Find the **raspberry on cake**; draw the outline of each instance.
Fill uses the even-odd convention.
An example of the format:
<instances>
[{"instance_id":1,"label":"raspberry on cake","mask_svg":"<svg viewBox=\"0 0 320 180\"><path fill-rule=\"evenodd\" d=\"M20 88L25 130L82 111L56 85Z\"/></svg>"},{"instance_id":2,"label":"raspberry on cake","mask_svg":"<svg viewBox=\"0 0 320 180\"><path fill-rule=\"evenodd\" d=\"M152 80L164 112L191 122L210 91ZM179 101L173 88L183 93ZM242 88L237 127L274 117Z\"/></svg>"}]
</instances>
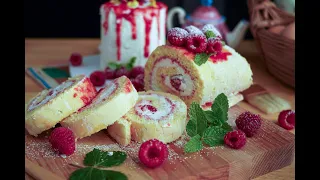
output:
<instances>
[{"instance_id":1,"label":"raspberry on cake","mask_svg":"<svg viewBox=\"0 0 320 180\"><path fill-rule=\"evenodd\" d=\"M144 66L150 53L158 46L165 44L167 7L164 3L158 2L142 1L139 3L133 3L130 1L109 1L100 6L101 24L101 43L100 45L101 57L100 61L101 69L105 69L110 61L125 64L133 57L137 57L135 65L140 66Z\"/></svg>"},{"instance_id":2,"label":"raspberry on cake","mask_svg":"<svg viewBox=\"0 0 320 180\"><path fill-rule=\"evenodd\" d=\"M179 138L185 130L187 122L187 107L185 103L178 97L168 93L149 91L147 92L139 92L139 97L137 102L133 108L125 115L125 120L129 121L131 125L130 129L131 133L126 133L127 137L124 139L131 139L138 142L143 142L155 138L165 143L171 142ZM112 137L119 136L118 134L114 134L109 131L109 133ZM122 125L117 132L124 132ZM123 137L126 135L120 135ZM111 125L110 127L115 126Z\"/></svg>"},{"instance_id":3,"label":"raspberry on cake","mask_svg":"<svg viewBox=\"0 0 320 180\"><path fill-rule=\"evenodd\" d=\"M145 67L145 90L161 91L171 93L180 97L189 107L192 102L197 102L205 109L210 108L215 97L221 93L226 94L229 100L230 107L244 99L240 92L250 87L252 83L252 72L247 60L229 46L223 45L222 52L210 57L205 63L199 66L194 61L195 57L195 53L187 50L186 48L169 45L164 45L158 47L150 56Z\"/></svg>"},{"instance_id":4,"label":"raspberry on cake","mask_svg":"<svg viewBox=\"0 0 320 180\"><path fill-rule=\"evenodd\" d=\"M30 135L36 136L44 131L49 129L53 127L62 120L82 107L88 104L95 97L97 93L95 88L91 82L89 78L81 75L71 78L70 78L56 87L49 90L45 90L41 92L29 102L26 109L25 118L25 127Z\"/></svg>"},{"instance_id":5,"label":"raspberry on cake","mask_svg":"<svg viewBox=\"0 0 320 180\"><path fill-rule=\"evenodd\" d=\"M128 78L123 76L116 79L109 83L106 87L102 89L92 101L91 103L64 119L61 123L62 127L67 127L73 131L77 139L89 136L101 130L106 128L127 113L135 104L138 98L137 92Z\"/></svg>"}]
</instances>

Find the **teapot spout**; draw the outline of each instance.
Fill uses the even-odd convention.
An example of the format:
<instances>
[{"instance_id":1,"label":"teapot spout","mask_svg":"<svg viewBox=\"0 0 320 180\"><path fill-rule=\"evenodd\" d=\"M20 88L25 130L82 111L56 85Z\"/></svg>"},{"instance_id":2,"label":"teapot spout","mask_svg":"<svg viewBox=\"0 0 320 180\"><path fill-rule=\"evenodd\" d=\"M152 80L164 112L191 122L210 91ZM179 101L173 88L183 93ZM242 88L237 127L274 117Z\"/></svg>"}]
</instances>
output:
<instances>
[{"instance_id":1,"label":"teapot spout","mask_svg":"<svg viewBox=\"0 0 320 180\"><path fill-rule=\"evenodd\" d=\"M229 46L233 48L236 48L240 43L242 41L249 26L249 22L246 20L241 20L236 26L233 30L233 31L226 34L226 41Z\"/></svg>"}]
</instances>

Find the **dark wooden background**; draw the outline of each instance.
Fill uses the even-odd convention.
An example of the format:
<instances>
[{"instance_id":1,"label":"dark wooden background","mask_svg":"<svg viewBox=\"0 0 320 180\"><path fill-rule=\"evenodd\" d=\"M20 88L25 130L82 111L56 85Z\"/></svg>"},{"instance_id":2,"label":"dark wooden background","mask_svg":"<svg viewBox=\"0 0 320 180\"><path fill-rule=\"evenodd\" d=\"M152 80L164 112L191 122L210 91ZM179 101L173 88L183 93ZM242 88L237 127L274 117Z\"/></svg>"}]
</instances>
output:
<instances>
[{"instance_id":1,"label":"dark wooden background","mask_svg":"<svg viewBox=\"0 0 320 180\"><path fill-rule=\"evenodd\" d=\"M50 38L61 37L100 37L100 21L99 6L108 0L24 0L24 29L25 37L46 37ZM227 18L227 24L230 29L233 29L238 22L242 19L249 19L248 17L247 0L214 0L214 5L220 12L223 15ZM168 4L169 9L175 6L180 6L186 9L188 14L192 12L196 7L200 5L200 0L157 0ZM246 36L247 39L251 39L252 37L248 29Z\"/></svg>"}]
</instances>

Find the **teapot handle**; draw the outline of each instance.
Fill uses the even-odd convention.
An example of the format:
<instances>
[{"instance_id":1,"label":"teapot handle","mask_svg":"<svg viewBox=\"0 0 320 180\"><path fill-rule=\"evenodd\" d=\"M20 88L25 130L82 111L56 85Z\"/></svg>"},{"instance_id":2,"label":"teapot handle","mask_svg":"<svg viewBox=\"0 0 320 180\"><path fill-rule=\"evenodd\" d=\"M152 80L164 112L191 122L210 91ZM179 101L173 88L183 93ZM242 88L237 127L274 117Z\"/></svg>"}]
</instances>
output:
<instances>
[{"instance_id":1,"label":"teapot handle","mask_svg":"<svg viewBox=\"0 0 320 180\"><path fill-rule=\"evenodd\" d=\"M171 9L168 13L167 28L169 29L173 28L173 17L177 12L178 16L178 19L180 24L183 25L185 23L185 19L186 13L184 9L180 7L175 7Z\"/></svg>"}]
</instances>

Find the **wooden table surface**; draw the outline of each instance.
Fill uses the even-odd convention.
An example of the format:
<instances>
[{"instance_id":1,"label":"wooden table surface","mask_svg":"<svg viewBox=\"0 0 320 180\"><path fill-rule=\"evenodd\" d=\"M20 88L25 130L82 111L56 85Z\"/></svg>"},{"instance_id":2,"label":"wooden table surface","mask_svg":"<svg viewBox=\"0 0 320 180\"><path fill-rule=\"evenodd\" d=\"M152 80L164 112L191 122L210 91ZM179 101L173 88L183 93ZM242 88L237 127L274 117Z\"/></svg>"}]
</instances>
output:
<instances>
[{"instance_id":1,"label":"wooden table surface","mask_svg":"<svg viewBox=\"0 0 320 180\"><path fill-rule=\"evenodd\" d=\"M101 40L97 39L25 39L25 67L37 67L59 65L68 63L68 59L71 53L78 52L84 56L96 54L98 53L98 46ZM253 73L253 78L254 82L261 85L268 90L275 93L291 102L294 110L295 90L283 84L278 81L268 73L256 47L254 41L243 41L240 45L237 51L247 59L251 66ZM295 161L291 165L256 178L254 180L288 180L295 179ZM40 91L43 88L27 75L25 75L25 100L28 101ZM276 121L278 115L268 115L261 114L261 111L252 108L253 113L259 113L265 118L271 121ZM26 173L26 179L34 179ZM248 106L247 104L243 103L239 106ZM294 133L293 129L292 133Z\"/></svg>"}]
</instances>

